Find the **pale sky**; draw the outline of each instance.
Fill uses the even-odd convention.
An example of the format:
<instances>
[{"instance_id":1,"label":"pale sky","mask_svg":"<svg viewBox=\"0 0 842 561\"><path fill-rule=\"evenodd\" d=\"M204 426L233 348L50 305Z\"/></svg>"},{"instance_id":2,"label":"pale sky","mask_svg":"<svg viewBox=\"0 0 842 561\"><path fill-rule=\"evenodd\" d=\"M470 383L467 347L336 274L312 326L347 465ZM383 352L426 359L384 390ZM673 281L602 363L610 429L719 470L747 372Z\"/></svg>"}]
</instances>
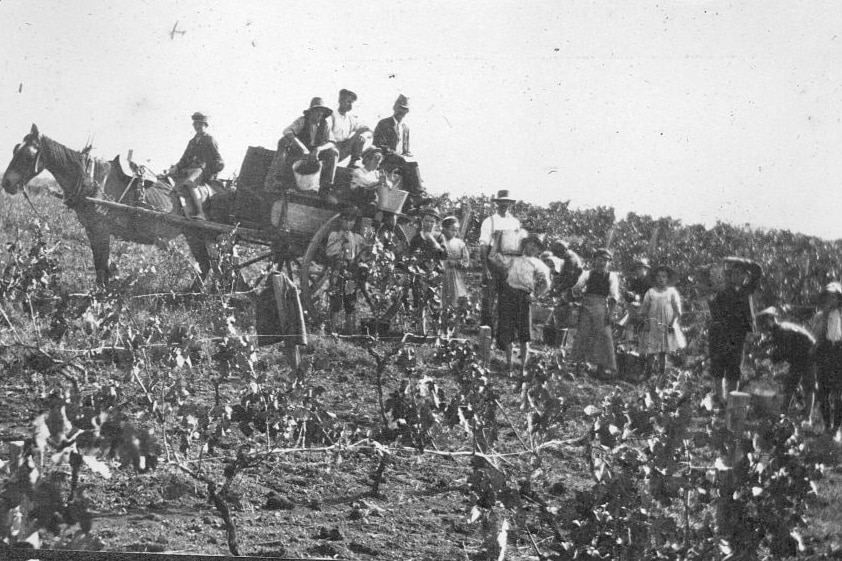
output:
<instances>
[{"instance_id":1,"label":"pale sky","mask_svg":"<svg viewBox=\"0 0 842 561\"><path fill-rule=\"evenodd\" d=\"M628 211L711 225L718 219L842 239L842 157L842 3L834 0L660 1L433 1L379 0L348 2L145 0L102 2L87 0L1 0L0 5L0 150L0 167L5 169L13 147L36 122L44 135L78 150L93 136L94 154L107 159L133 148L135 160L160 172L178 159L192 134L190 115L198 109L208 113L226 165L223 178L238 170L249 144L274 148L283 129L318 95L335 108L338 89L349 88L360 94L354 111L368 126L387 116L398 93L409 96L412 145L429 192L486 195L508 187L518 198L538 204L571 199L573 207L613 206L621 217ZM169 36L175 22L184 35Z\"/></svg>"}]
</instances>

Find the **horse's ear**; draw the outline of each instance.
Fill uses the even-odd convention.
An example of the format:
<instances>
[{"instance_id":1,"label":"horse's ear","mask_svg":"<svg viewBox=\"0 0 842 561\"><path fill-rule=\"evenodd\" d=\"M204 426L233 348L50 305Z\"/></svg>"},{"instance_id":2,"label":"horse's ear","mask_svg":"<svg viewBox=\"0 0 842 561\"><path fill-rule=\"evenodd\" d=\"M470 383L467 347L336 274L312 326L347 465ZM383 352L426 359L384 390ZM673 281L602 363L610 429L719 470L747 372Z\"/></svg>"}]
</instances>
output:
<instances>
[{"instance_id":1,"label":"horse's ear","mask_svg":"<svg viewBox=\"0 0 842 561\"><path fill-rule=\"evenodd\" d=\"M40 136L40 133L36 124L33 123L31 129L31 135L32 135L37 138L38 137Z\"/></svg>"}]
</instances>

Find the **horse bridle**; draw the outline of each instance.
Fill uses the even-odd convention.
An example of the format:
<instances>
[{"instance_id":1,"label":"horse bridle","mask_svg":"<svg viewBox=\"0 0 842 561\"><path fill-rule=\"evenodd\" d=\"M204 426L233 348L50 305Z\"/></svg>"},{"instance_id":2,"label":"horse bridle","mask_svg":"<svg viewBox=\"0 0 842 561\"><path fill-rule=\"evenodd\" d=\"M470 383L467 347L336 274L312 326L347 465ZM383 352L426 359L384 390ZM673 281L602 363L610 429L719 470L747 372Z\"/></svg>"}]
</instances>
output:
<instances>
[{"instance_id":1,"label":"horse bridle","mask_svg":"<svg viewBox=\"0 0 842 561\"><path fill-rule=\"evenodd\" d=\"M32 170L32 175L28 178L27 182L39 174L44 170L44 166L42 163L41 152L42 154L42 146L39 140L37 149L30 144L31 140L27 140L22 144L17 144L13 150L13 156L17 155L24 145L28 145L35 150L35 159Z\"/></svg>"}]
</instances>

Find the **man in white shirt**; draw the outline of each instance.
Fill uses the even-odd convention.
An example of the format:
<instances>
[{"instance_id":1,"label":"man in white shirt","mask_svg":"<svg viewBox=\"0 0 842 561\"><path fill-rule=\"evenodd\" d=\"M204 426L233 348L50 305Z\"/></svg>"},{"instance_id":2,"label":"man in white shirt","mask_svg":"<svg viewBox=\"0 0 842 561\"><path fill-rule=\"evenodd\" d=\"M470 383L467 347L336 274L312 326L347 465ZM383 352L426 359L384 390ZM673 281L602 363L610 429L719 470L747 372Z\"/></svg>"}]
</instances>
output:
<instances>
[{"instance_id":1,"label":"man in white shirt","mask_svg":"<svg viewBox=\"0 0 842 561\"><path fill-rule=\"evenodd\" d=\"M338 155L338 162L342 162L350 156L349 168L353 168L356 163L360 158L362 153L372 143L372 135L370 129L361 124L357 116L350 113L357 98L357 94L347 89L340 89L337 108L330 117L332 138L334 142L334 149Z\"/></svg>"},{"instance_id":2,"label":"man in white shirt","mask_svg":"<svg viewBox=\"0 0 842 561\"><path fill-rule=\"evenodd\" d=\"M492 327L492 331L496 334L496 327L495 323L497 302L501 286L505 279L494 273L488 268L487 258L492 244L494 233L500 231L521 231L520 221L509 212L510 207L516 201L510 195L509 190L499 190L493 201L496 205L496 213L484 219L480 228L480 238L481 262L483 266L483 287L482 308L480 321L481 325L487 325Z\"/></svg>"}]
</instances>

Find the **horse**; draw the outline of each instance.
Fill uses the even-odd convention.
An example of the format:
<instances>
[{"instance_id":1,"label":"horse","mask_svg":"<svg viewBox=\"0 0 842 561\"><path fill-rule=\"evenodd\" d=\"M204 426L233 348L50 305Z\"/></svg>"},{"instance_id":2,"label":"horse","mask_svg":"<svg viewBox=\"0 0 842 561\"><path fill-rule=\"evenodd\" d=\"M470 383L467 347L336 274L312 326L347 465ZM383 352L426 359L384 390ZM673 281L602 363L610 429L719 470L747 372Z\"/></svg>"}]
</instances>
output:
<instances>
[{"instance_id":1,"label":"horse","mask_svg":"<svg viewBox=\"0 0 842 561\"><path fill-rule=\"evenodd\" d=\"M165 221L115 210L88 200L92 198L132 205L179 216L183 214L182 205L171 185L156 178L148 172L138 174L130 169L126 172L126 163L118 156L112 162L91 157L88 150L75 151L41 134L34 123L31 130L13 150L13 157L2 177L2 188L8 193L14 195L45 169L53 175L62 189L66 205L74 211L85 230L92 250L97 284L108 284L111 237L147 245L163 243L183 233L205 279L211 267L206 235L196 229L182 227Z\"/></svg>"}]
</instances>

